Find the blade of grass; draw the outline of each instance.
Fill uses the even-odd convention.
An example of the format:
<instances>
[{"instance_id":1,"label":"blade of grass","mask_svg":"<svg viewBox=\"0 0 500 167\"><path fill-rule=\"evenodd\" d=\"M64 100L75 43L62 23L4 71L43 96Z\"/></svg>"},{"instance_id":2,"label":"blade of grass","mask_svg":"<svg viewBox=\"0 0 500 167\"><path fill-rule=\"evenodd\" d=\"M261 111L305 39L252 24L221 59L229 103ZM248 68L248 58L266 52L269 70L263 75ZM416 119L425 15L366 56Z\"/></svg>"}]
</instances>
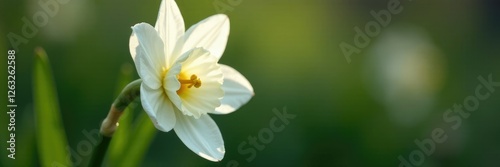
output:
<instances>
[{"instance_id":1,"label":"blade of grass","mask_svg":"<svg viewBox=\"0 0 500 167\"><path fill-rule=\"evenodd\" d=\"M51 166L54 164L66 164L71 166L70 161L67 160L68 156L65 149L68 145L61 118L55 84L53 78L51 68L45 51L41 48L36 48L35 51L34 70L33 83L33 96L35 116L36 138L39 158L41 162L41 166Z\"/></svg>"}]
</instances>

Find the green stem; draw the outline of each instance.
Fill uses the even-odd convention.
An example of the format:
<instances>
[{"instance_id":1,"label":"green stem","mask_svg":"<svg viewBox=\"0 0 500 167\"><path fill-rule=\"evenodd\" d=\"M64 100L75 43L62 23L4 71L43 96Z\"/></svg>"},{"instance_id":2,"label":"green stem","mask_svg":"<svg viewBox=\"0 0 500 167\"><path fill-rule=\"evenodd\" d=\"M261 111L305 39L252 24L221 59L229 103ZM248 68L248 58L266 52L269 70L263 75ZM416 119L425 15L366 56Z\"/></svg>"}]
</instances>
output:
<instances>
[{"instance_id":1,"label":"green stem","mask_svg":"<svg viewBox=\"0 0 500 167\"><path fill-rule=\"evenodd\" d=\"M113 103L119 111L123 111L126 107L138 97L140 96L140 86L142 82L142 79L138 79L130 83L124 88L120 94L115 100Z\"/></svg>"},{"instance_id":2,"label":"green stem","mask_svg":"<svg viewBox=\"0 0 500 167\"><path fill-rule=\"evenodd\" d=\"M106 153L111 140L111 137L102 136L102 134L100 137L101 139L97 146L96 147L90 161L89 167L97 167L101 166L104 158L105 154Z\"/></svg>"},{"instance_id":3,"label":"green stem","mask_svg":"<svg viewBox=\"0 0 500 167\"><path fill-rule=\"evenodd\" d=\"M89 164L89 167L97 167L101 166L106 153L113 135L118 125L117 123L121 115L127 106L133 102L136 98L140 96L140 86L143 80L139 79L128 84L119 95L112 104L107 116L104 120L101 125L100 131L100 135L101 139L93 153L92 157Z\"/></svg>"}]
</instances>

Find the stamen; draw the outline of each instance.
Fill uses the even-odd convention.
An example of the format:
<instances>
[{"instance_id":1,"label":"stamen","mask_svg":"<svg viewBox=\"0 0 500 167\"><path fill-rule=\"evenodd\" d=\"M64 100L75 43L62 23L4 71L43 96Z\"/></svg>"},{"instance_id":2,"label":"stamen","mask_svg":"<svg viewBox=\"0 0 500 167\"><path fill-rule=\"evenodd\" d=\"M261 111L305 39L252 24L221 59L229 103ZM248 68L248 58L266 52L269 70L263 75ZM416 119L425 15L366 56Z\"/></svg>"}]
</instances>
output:
<instances>
[{"instance_id":1,"label":"stamen","mask_svg":"<svg viewBox=\"0 0 500 167\"><path fill-rule=\"evenodd\" d=\"M179 79L179 82L182 84L189 84L188 87L189 88L193 87L194 86L195 88L199 88L200 87L202 83L200 79L195 75L193 75L195 74L191 75L190 80L187 80Z\"/></svg>"}]
</instances>

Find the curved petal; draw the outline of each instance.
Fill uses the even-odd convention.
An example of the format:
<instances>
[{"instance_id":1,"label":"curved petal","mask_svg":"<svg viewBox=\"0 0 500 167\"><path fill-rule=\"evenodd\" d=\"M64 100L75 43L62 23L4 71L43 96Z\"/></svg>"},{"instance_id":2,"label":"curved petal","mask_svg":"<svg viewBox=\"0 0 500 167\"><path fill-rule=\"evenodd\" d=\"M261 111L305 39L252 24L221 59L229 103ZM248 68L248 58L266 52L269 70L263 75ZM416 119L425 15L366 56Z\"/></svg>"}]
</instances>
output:
<instances>
[{"instance_id":1,"label":"curved petal","mask_svg":"<svg viewBox=\"0 0 500 167\"><path fill-rule=\"evenodd\" d=\"M226 15L222 14L218 14L207 18L192 26L187 31L181 39L180 43L184 42L183 43L181 48L180 53L183 53L197 47L201 47L207 50L219 60L225 49L227 42L230 28L229 23L229 19Z\"/></svg>"},{"instance_id":2,"label":"curved petal","mask_svg":"<svg viewBox=\"0 0 500 167\"><path fill-rule=\"evenodd\" d=\"M189 116L185 116L181 114L176 114L177 118L177 122L174 128L177 135L186 146L194 152L204 158L211 161L219 161L223 159L225 153L224 142L222 136L218 127L209 115L204 114L198 119Z\"/></svg>"},{"instance_id":3,"label":"curved petal","mask_svg":"<svg viewBox=\"0 0 500 167\"><path fill-rule=\"evenodd\" d=\"M163 93L163 90L159 89L154 90L149 88L141 83L141 94L140 92L141 99L141 103L145 111L151 119L156 128L162 131L167 132L171 130L174 126L176 122L176 119L173 105Z\"/></svg>"},{"instance_id":4,"label":"curved petal","mask_svg":"<svg viewBox=\"0 0 500 167\"><path fill-rule=\"evenodd\" d=\"M162 131L167 132L174 128L173 127L176 123L175 113L174 110L174 106L168 98L164 96L161 97L163 98L159 100L163 101L159 104L157 111L156 109L156 115L158 123L158 124L162 129Z\"/></svg>"},{"instance_id":5,"label":"curved petal","mask_svg":"<svg viewBox=\"0 0 500 167\"><path fill-rule=\"evenodd\" d=\"M181 85L179 81L178 82L178 77L181 71L182 67L182 62L186 61L186 59L190 56L191 52L188 52L184 54L178 59L176 61L168 70L164 78L163 83L164 81L163 87L167 95L172 102L178 109L182 109L183 108L181 99L177 93L177 92L181 87Z\"/></svg>"},{"instance_id":6,"label":"curved petal","mask_svg":"<svg viewBox=\"0 0 500 167\"><path fill-rule=\"evenodd\" d=\"M150 25L146 23L139 23L132 27L133 31L133 35L131 38L132 43L135 37L137 40L137 46L135 50L136 53L135 62L137 70L144 83L148 86L153 89L159 88L161 84L160 79L162 69L165 65L165 60L164 56L163 43L154 28ZM133 42L131 45L135 45Z\"/></svg>"},{"instance_id":7,"label":"curved petal","mask_svg":"<svg viewBox=\"0 0 500 167\"><path fill-rule=\"evenodd\" d=\"M164 42L165 46L165 51L166 55L172 55L176 43L179 38L183 35L185 30L184 21L180 12L179 8L174 0L163 0L160 5L160 9L158 15L157 20L155 24L155 28L161 38Z\"/></svg>"},{"instance_id":8,"label":"curved petal","mask_svg":"<svg viewBox=\"0 0 500 167\"><path fill-rule=\"evenodd\" d=\"M236 110L240 107L248 102L254 94L253 88L247 79L241 74L237 71L231 67L226 65L220 64L224 77L224 81L222 87L225 94L221 101L221 106L217 107L215 111L210 113L217 114L227 114L232 112Z\"/></svg>"},{"instance_id":9,"label":"curved petal","mask_svg":"<svg viewBox=\"0 0 500 167\"><path fill-rule=\"evenodd\" d=\"M132 33L129 40L129 51L135 63L136 52L136 48L140 45L139 44L138 40L134 33Z\"/></svg>"}]
</instances>

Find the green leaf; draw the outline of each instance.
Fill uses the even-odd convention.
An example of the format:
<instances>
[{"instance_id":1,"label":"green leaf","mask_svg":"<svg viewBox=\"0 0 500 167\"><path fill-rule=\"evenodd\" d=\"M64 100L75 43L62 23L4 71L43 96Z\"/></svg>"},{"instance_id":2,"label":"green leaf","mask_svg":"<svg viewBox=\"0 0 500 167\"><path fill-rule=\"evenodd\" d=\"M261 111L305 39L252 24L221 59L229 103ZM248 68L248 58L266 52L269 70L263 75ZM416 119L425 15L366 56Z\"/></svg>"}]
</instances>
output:
<instances>
[{"instance_id":1,"label":"green leaf","mask_svg":"<svg viewBox=\"0 0 500 167\"><path fill-rule=\"evenodd\" d=\"M67 165L71 166L67 153L65 149L68 145L61 118L55 84L53 80L51 68L45 51L41 48L36 48L35 51L34 70L33 83L33 95L35 118L35 126L37 145L39 158L41 162L41 166L56 166Z\"/></svg>"}]
</instances>

